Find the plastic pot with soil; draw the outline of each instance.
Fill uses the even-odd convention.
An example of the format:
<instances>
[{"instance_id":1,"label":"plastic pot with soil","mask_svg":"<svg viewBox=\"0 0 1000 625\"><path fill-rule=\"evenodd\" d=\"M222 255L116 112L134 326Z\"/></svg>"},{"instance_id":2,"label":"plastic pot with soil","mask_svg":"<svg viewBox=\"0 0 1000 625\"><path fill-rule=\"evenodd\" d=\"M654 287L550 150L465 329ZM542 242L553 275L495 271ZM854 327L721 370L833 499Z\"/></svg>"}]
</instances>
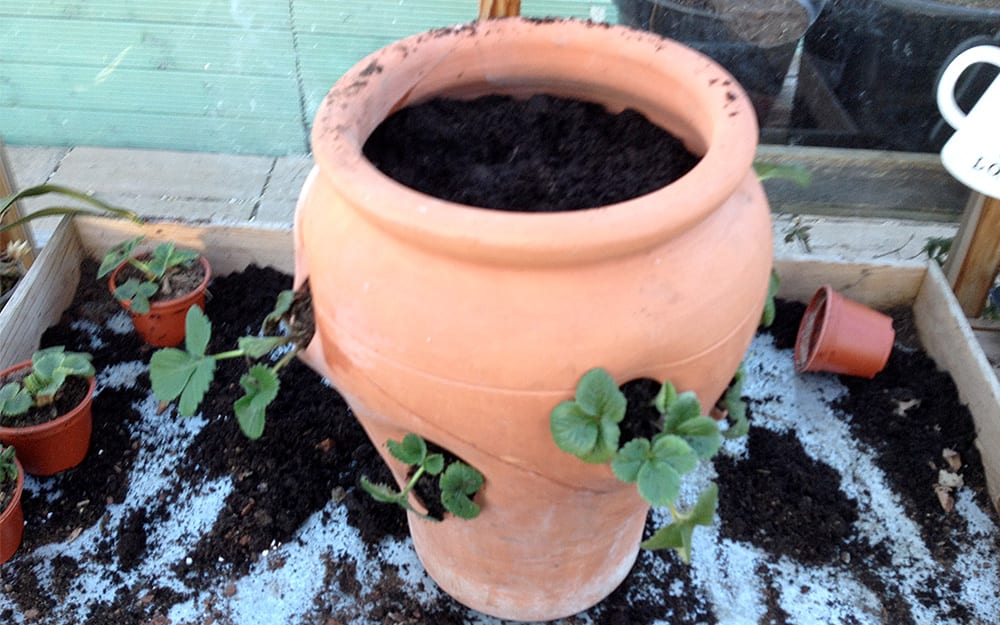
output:
<instances>
[{"instance_id":1,"label":"plastic pot with soil","mask_svg":"<svg viewBox=\"0 0 1000 625\"><path fill-rule=\"evenodd\" d=\"M25 471L32 475L49 476L75 467L87 456L92 429L92 402L95 386L94 373L89 354L64 351L63 347L51 347L34 353L32 360L19 363L0 372L0 442L14 447Z\"/></svg>"},{"instance_id":2,"label":"plastic pot with soil","mask_svg":"<svg viewBox=\"0 0 1000 625\"><path fill-rule=\"evenodd\" d=\"M17 550L21 543L24 526L24 519L21 501L24 479L24 471L16 457L15 450L12 446L6 447L0 444L0 565L9 560Z\"/></svg>"},{"instance_id":3,"label":"plastic pot with soil","mask_svg":"<svg viewBox=\"0 0 1000 625\"><path fill-rule=\"evenodd\" d=\"M977 40L980 44L1000 33L1000 7L988 0L831 0L804 38L802 63L791 123L798 144L929 152L938 152L951 133L941 118L935 99L937 78L952 56ZM957 98L966 108L975 102L993 77L981 66L965 78Z\"/></svg>"},{"instance_id":4,"label":"plastic pot with soil","mask_svg":"<svg viewBox=\"0 0 1000 625\"><path fill-rule=\"evenodd\" d=\"M620 22L638 29L648 30L688 45L712 58L730 71L747 92L754 106L761 126L765 123L782 86L799 42L822 9L827 0L675 0L616 0Z\"/></svg>"},{"instance_id":5,"label":"plastic pot with soil","mask_svg":"<svg viewBox=\"0 0 1000 625\"><path fill-rule=\"evenodd\" d=\"M141 236L115 246L107 252L98 273L99 278L110 274L108 285L115 297L130 314L136 331L148 344L158 347L175 347L185 339L185 321L188 310L193 307L204 309L207 288L211 275L211 269L207 259L193 250L177 250L172 242L162 243L150 252L137 252L137 246L143 241Z\"/></svg>"},{"instance_id":6,"label":"plastic pot with soil","mask_svg":"<svg viewBox=\"0 0 1000 625\"><path fill-rule=\"evenodd\" d=\"M468 606L505 619L542 620L573 614L603 599L621 582L636 558L649 506L605 464L588 464L558 449L550 432L550 412L572 396L584 372L602 366L618 384L641 378L665 380L711 404L730 382L758 325L769 283L772 247L767 199L751 167L759 128L750 100L721 66L677 43L629 29L580 22L503 19L424 33L388 46L361 61L334 86L318 113L312 135L316 166L303 189L295 225L297 282L310 278L317 337L303 357L341 392L403 487L408 470L385 446L411 432L456 455L486 477L475 499L482 513L471 521L448 517L436 524L409 513L410 532L423 566L444 590ZM593 145L603 146L581 163L572 161Z\"/></svg>"}]
</instances>

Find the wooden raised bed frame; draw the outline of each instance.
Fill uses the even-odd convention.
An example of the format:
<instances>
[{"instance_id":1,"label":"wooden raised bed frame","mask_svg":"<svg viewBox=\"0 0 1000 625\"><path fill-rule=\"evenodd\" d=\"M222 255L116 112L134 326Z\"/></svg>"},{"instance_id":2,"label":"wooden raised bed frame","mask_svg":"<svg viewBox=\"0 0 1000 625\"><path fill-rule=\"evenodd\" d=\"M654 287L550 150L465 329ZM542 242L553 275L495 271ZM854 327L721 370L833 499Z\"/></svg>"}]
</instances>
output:
<instances>
[{"instance_id":1,"label":"wooden raised bed frame","mask_svg":"<svg viewBox=\"0 0 1000 625\"><path fill-rule=\"evenodd\" d=\"M942 273L934 263L850 263L829 261L813 257L776 258L775 266L782 280L780 297L806 302L820 284L828 284L848 297L876 308L911 306L920 339L929 355L944 369L950 372L964 401L973 414L992 502L1000 509L1000 385ZM62 222L0 315L0 366L6 366L29 358L45 328L56 323L72 299L80 277L80 261L87 256L99 258L111 245L144 233L150 242L172 240L182 247L204 251L218 276L252 265L271 266L291 274L293 267L292 230L234 226L204 226L174 223L156 223L141 225L101 218L78 218Z\"/></svg>"}]
</instances>

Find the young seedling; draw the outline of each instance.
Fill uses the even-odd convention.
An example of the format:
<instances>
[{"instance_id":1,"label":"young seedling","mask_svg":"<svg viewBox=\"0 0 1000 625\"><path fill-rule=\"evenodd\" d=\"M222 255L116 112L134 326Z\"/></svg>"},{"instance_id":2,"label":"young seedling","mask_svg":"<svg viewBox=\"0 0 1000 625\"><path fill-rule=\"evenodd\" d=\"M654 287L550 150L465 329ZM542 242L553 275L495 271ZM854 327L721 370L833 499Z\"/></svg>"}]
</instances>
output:
<instances>
[{"instance_id":1,"label":"young seedling","mask_svg":"<svg viewBox=\"0 0 1000 625\"><path fill-rule=\"evenodd\" d=\"M109 249L105 255L97 273L99 279L107 275L126 262L140 272L144 279L130 278L115 288L114 295L119 301L128 303L131 310L139 314L147 314L150 309L150 299L159 292L168 295L172 293L171 276L182 268L190 266L191 262L198 259L199 253L189 250L177 250L173 241L159 244L148 257L136 257L135 250L144 237L140 236L123 242Z\"/></svg>"},{"instance_id":2,"label":"young seedling","mask_svg":"<svg viewBox=\"0 0 1000 625\"><path fill-rule=\"evenodd\" d=\"M746 378L746 367L741 364L718 404L719 410L726 415L729 426L721 435L728 439L740 438L749 432L749 425L746 402L742 398L743 385Z\"/></svg>"},{"instance_id":3,"label":"young seedling","mask_svg":"<svg viewBox=\"0 0 1000 625\"><path fill-rule=\"evenodd\" d=\"M775 299L780 287L780 278L775 270L772 269L770 276L768 288L764 307L759 326L767 328L773 324L776 314L776 306Z\"/></svg>"},{"instance_id":4,"label":"young seedling","mask_svg":"<svg viewBox=\"0 0 1000 625\"><path fill-rule=\"evenodd\" d=\"M674 521L643 544L644 548L674 547L686 563L690 557L690 536L695 524L709 524L714 514L717 489L712 483L700 497L696 505L688 512L678 512L673 505L680 493L682 478L696 467L698 462L712 458L721 447L722 435L715 420L703 414L700 403L693 392L678 393L669 381L663 384L653 403L660 415L660 432L651 438L635 438L618 447L620 436L619 424L625 415L627 400L608 373L598 368L587 372L579 382L574 400L562 402L554 408L550 416L550 429L557 446L587 462L595 463L610 462L614 474L623 482L636 484L639 494L652 506L669 507Z\"/></svg>"},{"instance_id":5,"label":"young seedling","mask_svg":"<svg viewBox=\"0 0 1000 625\"><path fill-rule=\"evenodd\" d=\"M377 501L396 504L426 520L433 521L441 520L432 516L418 512L409 501L410 494L424 475L439 476L439 486L441 494L441 502L445 509L457 517L464 519L472 519L478 516L480 508L471 498L483 485L483 476L479 471L460 461L453 461L445 468L444 455L437 453L429 453L425 442L420 436L409 432L400 443L391 439L386 442L391 455L404 464L413 468L412 475L404 488L398 491L383 483L373 483L363 476L360 480L362 488Z\"/></svg>"},{"instance_id":6,"label":"young seedling","mask_svg":"<svg viewBox=\"0 0 1000 625\"><path fill-rule=\"evenodd\" d=\"M18 475L18 471L15 462L15 449L12 445L5 447L0 443L0 485L9 482L16 481ZM5 507L0 504L0 512Z\"/></svg>"},{"instance_id":7,"label":"young seedling","mask_svg":"<svg viewBox=\"0 0 1000 625\"><path fill-rule=\"evenodd\" d=\"M56 394L69 376L92 377L95 373L89 353L66 352L63 346L55 346L38 351L33 354L31 371L21 382L10 382L0 387L0 417L22 415L32 407L42 407L52 404Z\"/></svg>"},{"instance_id":8,"label":"young seedling","mask_svg":"<svg viewBox=\"0 0 1000 625\"><path fill-rule=\"evenodd\" d=\"M43 184L24 189L0 199L0 233L20 226L36 218L67 215L72 216L80 215L105 216L123 218L138 223L142 223L142 219L134 212L112 206L85 193L64 186L49 184ZM3 218L16 202L23 199L42 196L50 194L54 194L68 197L89 205L94 208L89 208L62 206L54 206L35 211L9 223L3 223Z\"/></svg>"},{"instance_id":9,"label":"young seedling","mask_svg":"<svg viewBox=\"0 0 1000 625\"><path fill-rule=\"evenodd\" d=\"M239 382L246 393L234 403L234 412L241 429L248 438L255 440L262 436L265 424L267 408L277 395L280 384L277 373L290 362L298 352L308 345L311 335L294 324L290 324L291 331L285 335L247 336L239 338L237 349L215 354L205 354L211 335L211 323L199 307L190 308L186 317L185 349L163 348L154 353L150 362L150 377L154 393L161 402L168 403L179 398L178 412L183 416L194 416L214 378L216 363L221 360L236 358L259 360L282 348L292 347L271 365L253 364ZM275 332L280 321L290 321L298 306L304 304L308 298L288 289L279 295L274 311L265 318L263 331L267 334Z\"/></svg>"},{"instance_id":10,"label":"young seedling","mask_svg":"<svg viewBox=\"0 0 1000 625\"><path fill-rule=\"evenodd\" d=\"M25 274L24 259L30 255L31 249L28 243L23 241L9 241L6 248L0 249L0 297L12 289Z\"/></svg>"}]
</instances>

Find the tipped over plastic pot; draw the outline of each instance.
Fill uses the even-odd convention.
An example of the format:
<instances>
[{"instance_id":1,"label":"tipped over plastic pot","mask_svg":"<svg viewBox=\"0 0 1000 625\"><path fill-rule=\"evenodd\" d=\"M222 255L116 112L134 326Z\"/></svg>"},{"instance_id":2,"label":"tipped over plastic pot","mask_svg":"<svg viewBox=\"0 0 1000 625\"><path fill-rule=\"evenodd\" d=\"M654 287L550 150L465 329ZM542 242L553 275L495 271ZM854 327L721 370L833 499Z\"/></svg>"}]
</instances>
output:
<instances>
[{"instance_id":1,"label":"tipped over plastic pot","mask_svg":"<svg viewBox=\"0 0 1000 625\"><path fill-rule=\"evenodd\" d=\"M896 336L890 317L845 297L825 284L814 295L807 307L799 327L794 352L795 367L800 372L819 371L871 378L885 368Z\"/></svg>"}]
</instances>

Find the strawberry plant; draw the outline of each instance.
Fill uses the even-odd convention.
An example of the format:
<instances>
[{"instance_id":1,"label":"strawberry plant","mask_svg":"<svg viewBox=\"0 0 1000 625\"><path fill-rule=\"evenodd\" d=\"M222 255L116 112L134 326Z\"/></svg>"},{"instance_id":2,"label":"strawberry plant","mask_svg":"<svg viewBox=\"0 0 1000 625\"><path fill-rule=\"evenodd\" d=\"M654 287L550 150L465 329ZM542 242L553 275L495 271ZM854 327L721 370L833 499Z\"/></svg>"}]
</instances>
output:
<instances>
[{"instance_id":1,"label":"strawberry plant","mask_svg":"<svg viewBox=\"0 0 1000 625\"><path fill-rule=\"evenodd\" d=\"M186 316L185 349L166 348L155 351L150 361L150 377L154 393L161 402L167 403L179 399L178 411L183 416L194 416L213 380L217 361L235 358L244 358L251 362L248 372L241 377L240 382L245 394L234 403L234 412L241 429L248 438L256 440L262 436L265 425L266 409L277 396L280 385L278 372L290 362L300 350L308 345L312 333L291 322L298 305L307 301L308 296L289 290L279 294L275 308L265 319L262 330L265 336L243 336L238 341L236 349L214 354L206 354L211 335L211 323L199 307L191 307ZM270 366L256 362L289 347ZM287 322L291 330L286 334L277 334L280 322Z\"/></svg>"},{"instance_id":2,"label":"strawberry plant","mask_svg":"<svg viewBox=\"0 0 1000 625\"><path fill-rule=\"evenodd\" d=\"M669 508L673 521L641 544L646 549L674 548L684 562L689 562L691 536L695 526L711 524L717 501L717 486L710 484L690 510L680 511L673 505L680 494L683 476L691 472L699 462L712 458L719 451L723 436L715 420L702 414L701 404L693 392L679 393L669 381L663 383L653 403L660 415L659 432L650 438L636 437L619 446L621 434L619 426L626 414L627 400L614 380L605 370L598 368L587 372L579 381L574 400L560 402L550 414L550 429L557 447L589 463L610 463L613 473L625 483L635 483L639 493L650 505Z\"/></svg>"},{"instance_id":3,"label":"strawberry plant","mask_svg":"<svg viewBox=\"0 0 1000 625\"><path fill-rule=\"evenodd\" d=\"M196 251L176 249L174 242L166 242L159 245L147 256L135 256L135 250L144 237L140 236L111 247L104 257L97 273L97 278L102 278L126 262L139 271L144 279L130 278L115 288L114 295L121 302L128 303L131 310L139 314L147 314L150 309L150 300L157 292L169 295L172 291L170 280L172 275L181 269L189 266L199 255Z\"/></svg>"},{"instance_id":4,"label":"strawberry plant","mask_svg":"<svg viewBox=\"0 0 1000 625\"><path fill-rule=\"evenodd\" d=\"M418 435L409 432L400 443L391 439L387 441L387 446L393 457L413 469L408 482L402 490L394 490L391 486L380 483L373 483L363 476L360 481L362 488L377 501L396 504L426 520L437 521L441 520L415 510L409 500L409 496L421 478L426 475L439 476L439 484L441 502L445 509L459 518L472 519L478 516L481 508L471 499L482 486L484 479L479 471L460 461L453 461L445 467L445 459L441 453L429 453L425 441Z\"/></svg>"},{"instance_id":5,"label":"strawberry plant","mask_svg":"<svg viewBox=\"0 0 1000 625\"><path fill-rule=\"evenodd\" d=\"M62 387L68 377L75 376L87 378L94 375L95 371L91 363L91 355L86 353L66 352L64 346L53 346L33 353L30 373L19 382L9 382L0 387L0 417L21 415L33 407L42 407L52 404L56 394Z\"/></svg>"}]
</instances>

